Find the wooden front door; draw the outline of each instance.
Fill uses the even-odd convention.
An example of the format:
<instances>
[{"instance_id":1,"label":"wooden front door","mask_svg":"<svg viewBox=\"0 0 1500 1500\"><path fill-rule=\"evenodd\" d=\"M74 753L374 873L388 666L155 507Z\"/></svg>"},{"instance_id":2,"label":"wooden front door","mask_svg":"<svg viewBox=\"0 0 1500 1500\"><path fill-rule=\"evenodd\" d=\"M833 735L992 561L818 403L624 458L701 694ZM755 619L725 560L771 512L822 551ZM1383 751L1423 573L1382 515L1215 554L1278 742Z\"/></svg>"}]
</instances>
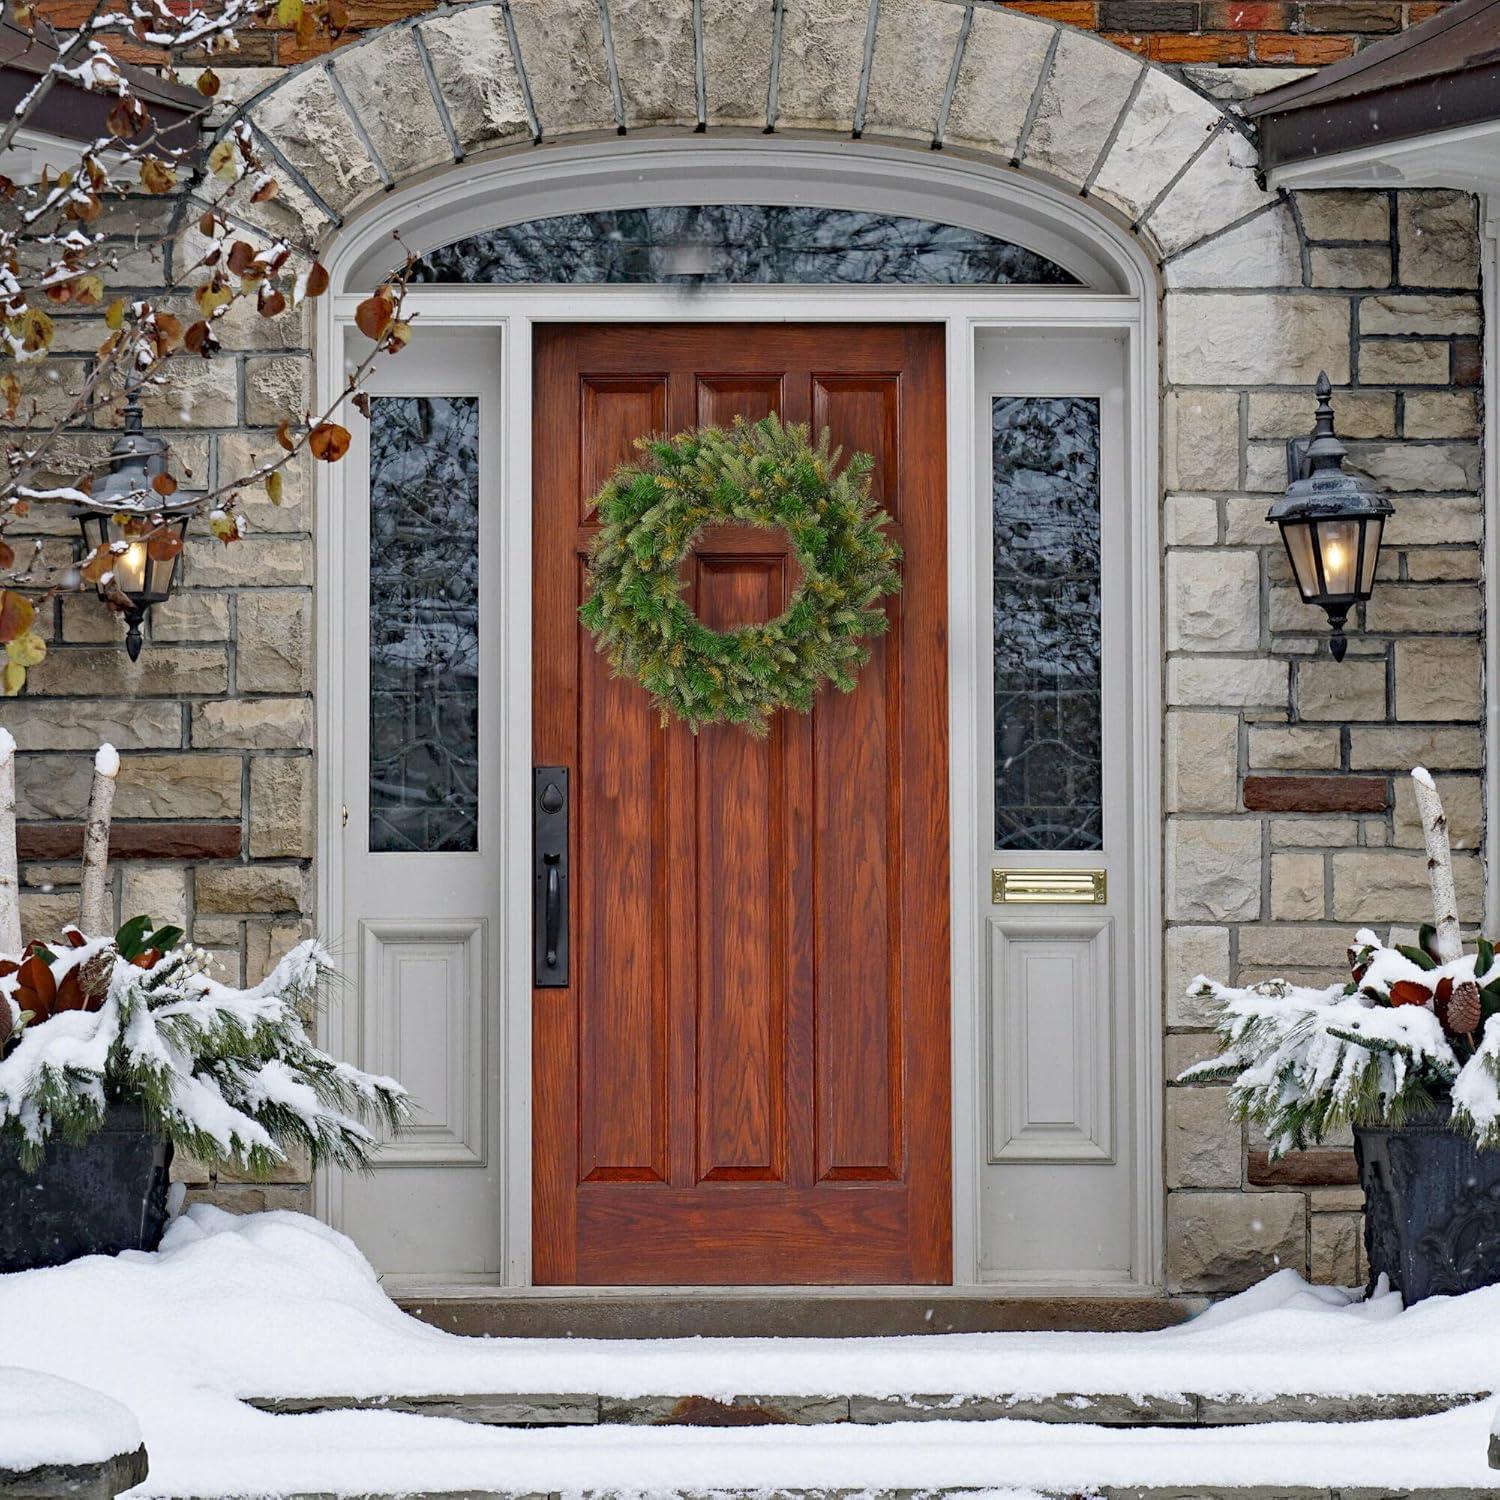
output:
<instances>
[{"instance_id":1,"label":"wooden front door","mask_svg":"<svg viewBox=\"0 0 1500 1500\"><path fill-rule=\"evenodd\" d=\"M570 986L534 991L534 1279L540 1284L935 1284L951 1280L948 807L943 332L928 325L673 325L550 326L536 331L534 436L534 757L570 770ZM854 694L821 693L811 716L781 714L762 743L733 727L661 726L644 691L614 678L577 619L593 522L586 502L642 435L771 412L875 456L872 487L904 549L903 588ZM704 622L721 628L779 614L796 582L785 538L761 528L722 529L704 535L689 566L688 595Z\"/></svg>"}]
</instances>

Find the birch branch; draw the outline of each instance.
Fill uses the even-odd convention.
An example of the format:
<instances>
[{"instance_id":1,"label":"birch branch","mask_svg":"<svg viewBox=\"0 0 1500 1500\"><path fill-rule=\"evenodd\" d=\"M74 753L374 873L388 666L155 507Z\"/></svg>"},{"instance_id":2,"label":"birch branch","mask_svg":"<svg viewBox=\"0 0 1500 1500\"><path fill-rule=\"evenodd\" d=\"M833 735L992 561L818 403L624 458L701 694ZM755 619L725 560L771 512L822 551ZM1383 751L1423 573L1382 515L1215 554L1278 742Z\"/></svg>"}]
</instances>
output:
<instances>
[{"instance_id":1,"label":"birch branch","mask_svg":"<svg viewBox=\"0 0 1500 1500\"><path fill-rule=\"evenodd\" d=\"M1433 779L1427 769L1418 766L1411 773L1417 805L1422 822L1434 911L1434 955L1440 963L1450 962L1462 956L1462 945L1447 822Z\"/></svg>"},{"instance_id":2,"label":"birch branch","mask_svg":"<svg viewBox=\"0 0 1500 1500\"><path fill-rule=\"evenodd\" d=\"M118 753L112 745L104 743L96 754L84 838L80 929L87 937L104 935L114 930L110 917L107 881L110 826L116 779L120 766Z\"/></svg>"},{"instance_id":3,"label":"birch branch","mask_svg":"<svg viewBox=\"0 0 1500 1500\"><path fill-rule=\"evenodd\" d=\"M0 727L0 954L19 959L22 950L15 815L16 797L15 760L16 744L10 732Z\"/></svg>"}]
</instances>

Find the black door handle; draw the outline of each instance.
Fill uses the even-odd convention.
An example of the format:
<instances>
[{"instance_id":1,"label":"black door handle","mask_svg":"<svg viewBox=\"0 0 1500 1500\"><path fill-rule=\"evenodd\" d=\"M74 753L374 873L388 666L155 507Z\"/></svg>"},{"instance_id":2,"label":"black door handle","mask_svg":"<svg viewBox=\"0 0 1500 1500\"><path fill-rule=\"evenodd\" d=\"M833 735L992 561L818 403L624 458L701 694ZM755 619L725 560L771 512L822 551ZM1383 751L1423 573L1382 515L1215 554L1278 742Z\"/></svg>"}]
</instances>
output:
<instances>
[{"instance_id":1,"label":"black door handle","mask_svg":"<svg viewBox=\"0 0 1500 1500\"><path fill-rule=\"evenodd\" d=\"M534 978L535 987L567 987L569 983L569 927L568 858L569 783L567 767L535 767L533 772Z\"/></svg>"}]
</instances>

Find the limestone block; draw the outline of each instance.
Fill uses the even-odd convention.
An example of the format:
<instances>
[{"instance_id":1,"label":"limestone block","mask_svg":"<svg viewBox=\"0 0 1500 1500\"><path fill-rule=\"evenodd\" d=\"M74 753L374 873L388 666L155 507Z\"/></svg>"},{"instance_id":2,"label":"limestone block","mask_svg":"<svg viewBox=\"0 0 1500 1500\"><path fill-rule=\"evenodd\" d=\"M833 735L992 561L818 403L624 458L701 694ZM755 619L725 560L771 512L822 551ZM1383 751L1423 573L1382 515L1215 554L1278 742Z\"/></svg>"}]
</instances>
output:
<instances>
[{"instance_id":1,"label":"limestone block","mask_svg":"<svg viewBox=\"0 0 1500 1500\"><path fill-rule=\"evenodd\" d=\"M275 857L312 858L316 846L313 762L309 756L255 756L250 763L250 798L249 851L253 858Z\"/></svg>"},{"instance_id":2,"label":"limestone block","mask_svg":"<svg viewBox=\"0 0 1500 1500\"><path fill-rule=\"evenodd\" d=\"M1448 633L1478 633L1481 627L1483 595L1472 583L1434 583L1419 585L1388 583L1375 591L1366 609L1366 630L1399 633L1439 632Z\"/></svg>"},{"instance_id":3,"label":"limestone block","mask_svg":"<svg viewBox=\"0 0 1500 1500\"><path fill-rule=\"evenodd\" d=\"M1175 711L1167 715L1165 745L1165 784L1168 811L1233 812L1238 807L1238 717L1231 714Z\"/></svg>"},{"instance_id":4,"label":"limestone block","mask_svg":"<svg viewBox=\"0 0 1500 1500\"><path fill-rule=\"evenodd\" d=\"M237 1184L229 1186L190 1190L188 1204L204 1203L234 1214L258 1213L272 1211L285 1211L312 1214L313 1206L310 1185L267 1185Z\"/></svg>"},{"instance_id":5,"label":"limestone block","mask_svg":"<svg viewBox=\"0 0 1500 1500\"><path fill-rule=\"evenodd\" d=\"M1123 120L1091 190L1135 220L1140 218L1197 151L1223 117L1215 106L1165 73L1151 69Z\"/></svg>"},{"instance_id":6,"label":"limestone block","mask_svg":"<svg viewBox=\"0 0 1500 1500\"><path fill-rule=\"evenodd\" d=\"M1297 1193L1194 1192L1169 1194L1167 1220L1167 1288L1174 1292L1224 1293L1244 1290L1273 1272L1287 1267L1305 1273L1305 1198Z\"/></svg>"},{"instance_id":7,"label":"limestone block","mask_svg":"<svg viewBox=\"0 0 1500 1500\"><path fill-rule=\"evenodd\" d=\"M1270 829L1273 848L1341 848L1356 845L1359 840L1360 825L1354 818L1325 818L1305 816L1271 820Z\"/></svg>"},{"instance_id":8,"label":"limestone block","mask_svg":"<svg viewBox=\"0 0 1500 1500\"><path fill-rule=\"evenodd\" d=\"M499 5L488 5L432 17L422 22L419 29L456 135L466 153L476 153L530 137L531 133L518 74Z\"/></svg>"},{"instance_id":9,"label":"limestone block","mask_svg":"<svg viewBox=\"0 0 1500 1500\"><path fill-rule=\"evenodd\" d=\"M1275 926L1243 927L1238 930L1239 957L1242 966L1279 969L1296 968L1329 971L1347 969L1347 947L1352 935L1345 926Z\"/></svg>"},{"instance_id":10,"label":"limestone block","mask_svg":"<svg viewBox=\"0 0 1500 1500\"><path fill-rule=\"evenodd\" d=\"M1313 408L1305 392L1257 392L1250 392L1248 400L1248 436L1252 439L1281 439L1306 436L1311 430ZM1339 393L1337 400L1337 425L1340 435L1347 439L1390 437L1396 436L1395 394L1391 392L1349 390Z\"/></svg>"},{"instance_id":11,"label":"limestone block","mask_svg":"<svg viewBox=\"0 0 1500 1500\"><path fill-rule=\"evenodd\" d=\"M778 128L817 127L849 132L853 127L869 12L868 0L787 0L783 12L776 120Z\"/></svg>"},{"instance_id":12,"label":"limestone block","mask_svg":"<svg viewBox=\"0 0 1500 1500\"><path fill-rule=\"evenodd\" d=\"M187 872L184 868L127 862L123 865L120 908L123 920L128 920L138 915L149 915L154 921L187 927Z\"/></svg>"},{"instance_id":13,"label":"limestone block","mask_svg":"<svg viewBox=\"0 0 1500 1500\"><path fill-rule=\"evenodd\" d=\"M143 387L141 403L145 425L149 428L205 428L234 425L238 419L237 373L234 360L222 358L205 360L196 355L179 355L166 360L160 367L162 378Z\"/></svg>"},{"instance_id":14,"label":"limestone block","mask_svg":"<svg viewBox=\"0 0 1500 1500\"><path fill-rule=\"evenodd\" d=\"M1350 730L1350 769L1355 770L1392 770L1404 772L1419 764L1435 771L1479 769L1482 764L1483 748L1481 734L1477 729L1400 727L1382 728L1356 728Z\"/></svg>"},{"instance_id":15,"label":"limestone block","mask_svg":"<svg viewBox=\"0 0 1500 1500\"><path fill-rule=\"evenodd\" d=\"M75 699L56 701L23 696L4 705L4 723L22 750L87 750L92 754L105 739L122 751L179 746L182 742L182 712L179 704L161 701L134 701L124 697L92 702Z\"/></svg>"},{"instance_id":16,"label":"limestone block","mask_svg":"<svg viewBox=\"0 0 1500 1500\"><path fill-rule=\"evenodd\" d=\"M1482 651L1477 639L1405 639L1396 644L1395 695L1397 719L1421 721L1478 720L1482 711Z\"/></svg>"},{"instance_id":17,"label":"limestone block","mask_svg":"<svg viewBox=\"0 0 1500 1500\"><path fill-rule=\"evenodd\" d=\"M1480 310L1477 298L1465 295L1390 295L1361 298L1358 311L1360 334L1477 335L1480 330Z\"/></svg>"},{"instance_id":18,"label":"limestone block","mask_svg":"<svg viewBox=\"0 0 1500 1500\"><path fill-rule=\"evenodd\" d=\"M255 127L275 144L334 213L343 213L361 198L382 188L379 172L370 160L323 67L313 67L289 76L281 86L262 97L252 110Z\"/></svg>"},{"instance_id":19,"label":"limestone block","mask_svg":"<svg viewBox=\"0 0 1500 1500\"><path fill-rule=\"evenodd\" d=\"M1413 582L1438 582L1463 580L1474 584L1481 578L1481 556L1477 549L1462 547L1447 548L1433 547L1413 549L1402 554L1406 562L1408 579Z\"/></svg>"},{"instance_id":20,"label":"limestone block","mask_svg":"<svg viewBox=\"0 0 1500 1500\"><path fill-rule=\"evenodd\" d=\"M255 532L257 545L261 534L268 532L298 532L307 530L309 519L307 501L311 490L310 459L300 455L291 458L279 471L282 477L282 499L279 505L273 504L266 494L263 482L246 485L241 491L238 507ZM286 456L272 433L220 433L215 439L218 483L223 484L235 481L254 472L264 464Z\"/></svg>"},{"instance_id":21,"label":"limestone block","mask_svg":"<svg viewBox=\"0 0 1500 1500\"><path fill-rule=\"evenodd\" d=\"M58 934L65 926L78 923L80 910L80 896L78 890L40 893L22 892L20 900L23 941L29 942L35 939L55 943Z\"/></svg>"},{"instance_id":22,"label":"limestone block","mask_svg":"<svg viewBox=\"0 0 1500 1500\"><path fill-rule=\"evenodd\" d=\"M1293 194L1307 237L1311 240L1356 240L1375 241L1388 240L1390 231L1389 199L1385 193L1348 190L1303 191Z\"/></svg>"},{"instance_id":23,"label":"limestone block","mask_svg":"<svg viewBox=\"0 0 1500 1500\"><path fill-rule=\"evenodd\" d=\"M1280 287L1300 285L1302 279L1301 248L1294 222L1285 206L1278 206L1176 255L1165 264L1164 273L1167 286L1176 288L1247 287Z\"/></svg>"},{"instance_id":24,"label":"limestone block","mask_svg":"<svg viewBox=\"0 0 1500 1500\"><path fill-rule=\"evenodd\" d=\"M1258 555L1250 550L1215 548L1198 550L1172 550L1167 557L1167 633L1169 650L1254 650L1260 643L1259 570Z\"/></svg>"},{"instance_id":25,"label":"limestone block","mask_svg":"<svg viewBox=\"0 0 1500 1500\"><path fill-rule=\"evenodd\" d=\"M265 590L245 592L237 600L238 638L236 657L236 683L240 692L297 693L310 689L313 647L310 595L301 590Z\"/></svg>"},{"instance_id":26,"label":"limestone block","mask_svg":"<svg viewBox=\"0 0 1500 1500\"><path fill-rule=\"evenodd\" d=\"M194 704L192 711L191 738L194 747L217 748L290 749L311 748L313 729L312 701L305 698L263 698L220 700Z\"/></svg>"},{"instance_id":27,"label":"limestone block","mask_svg":"<svg viewBox=\"0 0 1500 1500\"><path fill-rule=\"evenodd\" d=\"M250 920L245 923L245 983L252 985L260 983L288 951L310 933L310 926L305 920L293 918L278 920Z\"/></svg>"},{"instance_id":28,"label":"limestone block","mask_svg":"<svg viewBox=\"0 0 1500 1500\"><path fill-rule=\"evenodd\" d=\"M287 420L297 421L308 409L311 401L311 358L303 355L278 354L245 359L245 423L254 426L274 427Z\"/></svg>"},{"instance_id":29,"label":"limestone block","mask_svg":"<svg viewBox=\"0 0 1500 1500\"><path fill-rule=\"evenodd\" d=\"M946 137L951 142L967 142L1003 158L1013 157L1054 31L1052 27L1012 12L976 8L950 109Z\"/></svg>"},{"instance_id":30,"label":"limestone block","mask_svg":"<svg viewBox=\"0 0 1500 1500\"><path fill-rule=\"evenodd\" d=\"M1362 1258L1363 1219L1360 1213L1314 1213L1310 1220L1310 1279L1316 1284L1349 1287L1359 1287L1365 1279Z\"/></svg>"},{"instance_id":31,"label":"limestone block","mask_svg":"<svg viewBox=\"0 0 1500 1500\"><path fill-rule=\"evenodd\" d=\"M1169 1087L1188 1068L1215 1057L1218 1052L1218 1040L1216 1034L1204 1031L1172 1033L1164 1037L1165 1076Z\"/></svg>"},{"instance_id":32,"label":"limestone block","mask_svg":"<svg viewBox=\"0 0 1500 1500\"><path fill-rule=\"evenodd\" d=\"M551 137L582 130L615 130L617 122L605 51L600 13L596 0L511 0L510 7L524 69L542 136Z\"/></svg>"},{"instance_id":33,"label":"limestone block","mask_svg":"<svg viewBox=\"0 0 1500 1500\"><path fill-rule=\"evenodd\" d=\"M1168 1026L1200 1026L1210 1024L1211 1015L1202 1001L1187 993L1194 980L1203 977L1225 981L1230 977L1229 929L1221 926L1172 926L1167 929L1165 947L1165 1011Z\"/></svg>"},{"instance_id":34,"label":"limestone block","mask_svg":"<svg viewBox=\"0 0 1500 1500\"><path fill-rule=\"evenodd\" d=\"M697 123L696 52L692 0L610 0L608 14L628 126L638 126L671 122L691 126Z\"/></svg>"},{"instance_id":35,"label":"limestone block","mask_svg":"<svg viewBox=\"0 0 1500 1500\"><path fill-rule=\"evenodd\" d=\"M1180 705L1287 709L1290 671L1288 662L1263 658L1190 657L1172 659L1168 664L1167 700L1169 704Z\"/></svg>"},{"instance_id":36,"label":"limestone block","mask_svg":"<svg viewBox=\"0 0 1500 1500\"><path fill-rule=\"evenodd\" d=\"M168 600L153 607L150 618L150 635L153 642L187 642L226 641L229 636L229 601L226 595L193 590L185 590L173 594Z\"/></svg>"},{"instance_id":37,"label":"limestone block","mask_svg":"<svg viewBox=\"0 0 1500 1500\"><path fill-rule=\"evenodd\" d=\"M881 0L863 128L865 134L903 136L929 141L936 138L941 105L951 70L963 15L961 7L932 4L932 0Z\"/></svg>"},{"instance_id":38,"label":"limestone block","mask_svg":"<svg viewBox=\"0 0 1500 1500\"><path fill-rule=\"evenodd\" d=\"M1252 921L1259 917L1261 905L1261 831L1257 819L1186 819L1174 816L1167 823L1167 908L1169 917L1181 921Z\"/></svg>"},{"instance_id":39,"label":"limestone block","mask_svg":"<svg viewBox=\"0 0 1500 1500\"><path fill-rule=\"evenodd\" d=\"M1304 68L1291 68L1187 65L1180 71L1202 92L1213 98L1229 102L1242 101L1307 77L1312 70Z\"/></svg>"},{"instance_id":40,"label":"limestone block","mask_svg":"<svg viewBox=\"0 0 1500 1500\"><path fill-rule=\"evenodd\" d=\"M1058 33L1058 44L1025 148L1024 165L1081 186L1087 181L1142 71L1138 60L1123 50L1103 45L1096 36L1064 30Z\"/></svg>"},{"instance_id":41,"label":"limestone block","mask_svg":"<svg viewBox=\"0 0 1500 1500\"><path fill-rule=\"evenodd\" d=\"M1267 726L1252 726L1248 735L1248 765L1253 770L1314 770L1337 769L1340 762L1340 735L1337 729Z\"/></svg>"},{"instance_id":42,"label":"limestone block","mask_svg":"<svg viewBox=\"0 0 1500 1500\"><path fill-rule=\"evenodd\" d=\"M1166 298L1167 379L1179 385L1310 385L1324 369L1335 386L1348 382L1350 309L1347 299L1326 294L1260 293L1239 296L1212 292L1169 292Z\"/></svg>"},{"instance_id":43,"label":"limestone block","mask_svg":"<svg viewBox=\"0 0 1500 1500\"><path fill-rule=\"evenodd\" d=\"M208 535L190 535L184 550L186 582L202 587L252 587L311 584L312 579L311 541L303 535L286 538L252 535L227 545Z\"/></svg>"},{"instance_id":44,"label":"limestone block","mask_svg":"<svg viewBox=\"0 0 1500 1500\"><path fill-rule=\"evenodd\" d=\"M1401 496L1394 515L1385 524L1385 546L1413 544L1421 545L1479 543L1483 509L1477 497L1471 495L1437 498L1426 498L1409 492ZM1422 449L1423 453L1435 453L1437 449L1429 446Z\"/></svg>"},{"instance_id":45,"label":"limestone block","mask_svg":"<svg viewBox=\"0 0 1500 1500\"><path fill-rule=\"evenodd\" d=\"M1309 252L1310 285L1322 288L1368 288L1389 286L1392 278L1391 252L1387 246L1314 247Z\"/></svg>"},{"instance_id":46,"label":"limestone block","mask_svg":"<svg viewBox=\"0 0 1500 1500\"><path fill-rule=\"evenodd\" d=\"M128 754L122 758L115 796L114 815L121 818L189 819L238 818L241 806L241 763L238 756L191 754ZM93 773L90 756L46 756L17 762L18 809L22 817L81 821L86 808Z\"/></svg>"},{"instance_id":47,"label":"limestone block","mask_svg":"<svg viewBox=\"0 0 1500 1500\"><path fill-rule=\"evenodd\" d=\"M1320 919L1324 916L1324 884L1325 862L1322 855L1309 853L1273 853L1271 857L1271 915L1274 920L1300 921Z\"/></svg>"},{"instance_id":48,"label":"limestone block","mask_svg":"<svg viewBox=\"0 0 1500 1500\"><path fill-rule=\"evenodd\" d=\"M1165 498L1163 510L1163 538L1167 545L1176 546L1213 545L1218 539L1218 503L1213 497L1192 495L1170 494Z\"/></svg>"},{"instance_id":49,"label":"limestone block","mask_svg":"<svg viewBox=\"0 0 1500 1500\"><path fill-rule=\"evenodd\" d=\"M1372 849L1336 852L1331 856L1334 881L1334 918L1347 922L1396 922L1412 926L1431 917L1431 896L1425 853ZM1460 915L1476 920L1482 910L1482 869L1477 855L1460 851L1454 858L1456 888Z\"/></svg>"},{"instance_id":50,"label":"limestone block","mask_svg":"<svg viewBox=\"0 0 1500 1500\"><path fill-rule=\"evenodd\" d=\"M1450 376L1450 345L1446 342L1382 338L1361 340L1359 347L1359 379L1366 384L1425 385L1448 385Z\"/></svg>"},{"instance_id":51,"label":"limestone block","mask_svg":"<svg viewBox=\"0 0 1500 1500\"><path fill-rule=\"evenodd\" d=\"M204 914L309 911L311 893L308 869L296 864L256 864L245 865L225 864L200 864L193 870L197 911Z\"/></svg>"},{"instance_id":52,"label":"limestone block","mask_svg":"<svg viewBox=\"0 0 1500 1500\"><path fill-rule=\"evenodd\" d=\"M1472 391L1416 391L1408 394L1404 400L1403 431L1406 438L1475 438L1480 430L1479 402L1477 393Z\"/></svg>"},{"instance_id":53,"label":"limestone block","mask_svg":"<svg viewBox=\"0 0 1500 1500\"><path fill-rule=\"evenodd\" d=\"M138 662L131 663L123 651L105 646L53 649L42 664L30 670L28 689L38 694L75 695L179 696L223 693L229 684L225 648L157 647L143 652Z\"/></svg>"},{"instance_id":54,"label":"limestone block","mask_svg":"<svg viewBox=\"0 0 1500 1500\"><path fill-rule=\"evenodd\" d=\"M709 122L714 124L764 126L767 120L773 19L771 6L744 5L741 0L702 0L705 82Z\"/></svg>"},{"instance_id":55,"label":"limestone block","mask_svg":"<svg viewBox=\"0 0 1500 1500\"><path fill-rule=\"evenodd\" d=\"M1197 243L1206 236L1278 200L1257 184L1258 155L1250 142L1235 129L1225 127L1147 217L1145 226L1163 252L1169 254ZM1290 284L1300 284L1300 273Z\"/></svg>"},{"instance_id":56,"label":"limestone block","mask_svg":"<svg viewBox=\"0 0 1500 1500\"><path fill-rule=\"evenodd\" d=\"M1484 807L1484 786L1480 777L1438 775L1435 780L1447 819L1450 844L1454 849L1479 849L1483 841ZM1394 844L1404 847L1424 848L1424 836L1410 776L1401 776L1395 779L1395 802L1393 818Z\"/></svg>"},{"instance_id":57,"label":"limestone block","mask_svg":"<svg viewBox=\"0 0 1500 1500\"><path fill-rule=\"evenodd\" d=\"M368 39L354 46L339 49L332 54L331 65L350 105L389 176L397 183L426 168L452 162L453 155L415 39L410 30L386 29L370 33Z\"/></svg>"},{"instance_id":58,"label":"limestone block","mask_svg":"<svg viewBox=\"0 0 1500 1500\"><path fill-rule=\"evenodd\" d=\"M1195 1087L1169 1090L1166 1099L1166 1185L1170 1188L1238 1188L1241 1182L1243 1157L1241 1125L1229 1115L1227 1088Z\"/></svg>"},{"instance_id":59,"label":"limestone block","mask_svg":"<svg viewBox=\"0 0 1500 1500\"><path fill-rule=\"evenodd\" d=\"M1341 663L1327 658L1298 663L1296 688L1299 717L1306 721L1327 721L1378 720L1386 718L1386 666L1384 660L1358 661L1351 658Z\"/></svg>"},{"instance_id":60,"label":"limestone block","mask_svg":"<svg viewBox=\"0 0 1500 1500\"><path fill-rule=\"evenodd\" d=\"M1240 472L1240 446L1239 395L1234 392L1192 390L1171 392L1167 397L1165 411L1167 474L1167 487L1211 490L1229 490L1238 487Z\"/></svg>"},{"instance_id":61,"label":"limestone block","mask_svg":"<svg viewBox=\"0 0 1500 1500\"><path fill-rule=\"evenodd\" d=\"M1468 193L1444 190L1400 192L1397 196L1397 216L1400 282L1408 286L1477 288L1479 284L1479 241L1474 200Z\"/></svg>"}]
</instances>

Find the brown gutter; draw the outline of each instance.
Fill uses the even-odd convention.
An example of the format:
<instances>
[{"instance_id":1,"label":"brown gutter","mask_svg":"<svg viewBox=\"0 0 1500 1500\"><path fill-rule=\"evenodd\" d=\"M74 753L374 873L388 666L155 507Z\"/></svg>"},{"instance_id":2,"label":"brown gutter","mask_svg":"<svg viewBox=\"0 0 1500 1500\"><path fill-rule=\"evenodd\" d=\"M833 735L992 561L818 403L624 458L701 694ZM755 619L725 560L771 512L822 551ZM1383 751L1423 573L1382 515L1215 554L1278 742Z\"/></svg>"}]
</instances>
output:
<instances>
[{"instance_id":1,"label":"brown gutter","mask_svg":"<svg viewBox=\"0 0 1500 1500\"><path fill-rule=\"evenodd\" d=\"M38 102L25 124L27 129L78 142L89 142L108 135L106 120L115 96L82 89L75 83L60 78ZM199 131L198 121L209 102L195 90L163 79L144 69L128 64L119 67L134 93L150 111L167 147L188 151L195 145ZM55 62L60 50L52 43L5 20L0 22L0 118L8 118Z\"/></svg>"}]
</instances>

